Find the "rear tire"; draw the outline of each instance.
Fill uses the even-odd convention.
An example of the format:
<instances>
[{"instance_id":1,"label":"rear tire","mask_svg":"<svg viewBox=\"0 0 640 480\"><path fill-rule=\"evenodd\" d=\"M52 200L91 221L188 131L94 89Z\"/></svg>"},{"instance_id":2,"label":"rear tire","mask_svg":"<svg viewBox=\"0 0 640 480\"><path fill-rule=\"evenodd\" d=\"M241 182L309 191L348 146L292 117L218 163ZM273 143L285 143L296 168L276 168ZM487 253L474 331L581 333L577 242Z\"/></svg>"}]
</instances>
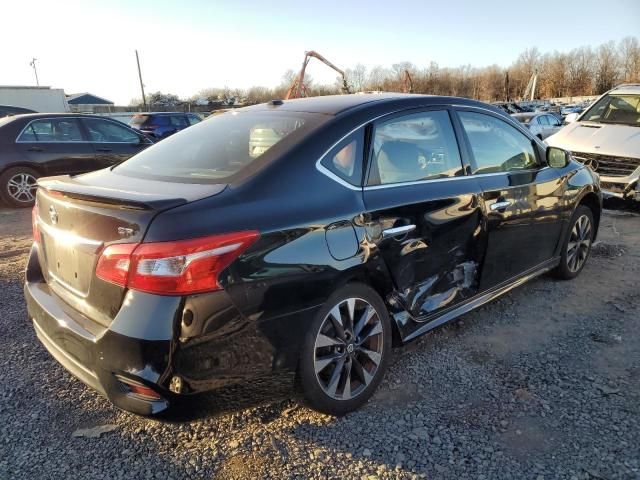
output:
<instances>
[{"instance_id":1,"label":"rear tire","mask_svg":"<svg viewBox=\"0 0 640 480\"><path fill-rule=\"evenodd\" d=\"M304 401L310 408L326 414L341 416L362 406L374 392L384 376L389 361L391 350L392 331L388 313L383 301L374 290L364 284L348 284L332 294L317 314L305 336L299 367L300 381Z\"/></svg>"},{"instance_id":2,"label":"rear tire","mask_svg":"<svg viewBox=\"0 0 640 480\"><path fill-rule=\"evenodd\" d=\"M562 247L562 251L560 263L554 272L556 277L565 280L573 279L581 272L589 256L595 232L595 227L592 210L583 205L579 205L573 215L569 224L568 232Z\"/></svg>"},{"instance_id":3,"label":"rear tire","mask_svg":"<svg viewBox=\"0 0 640 480\"><path fill-rule=\"evenodd\" d=\"M9 207L30 207L34 205L37 187L36 183L39 176L38 172L28 167L14 167L7 170L0 175L0 197Z\"/></svg>"}]
</instances>

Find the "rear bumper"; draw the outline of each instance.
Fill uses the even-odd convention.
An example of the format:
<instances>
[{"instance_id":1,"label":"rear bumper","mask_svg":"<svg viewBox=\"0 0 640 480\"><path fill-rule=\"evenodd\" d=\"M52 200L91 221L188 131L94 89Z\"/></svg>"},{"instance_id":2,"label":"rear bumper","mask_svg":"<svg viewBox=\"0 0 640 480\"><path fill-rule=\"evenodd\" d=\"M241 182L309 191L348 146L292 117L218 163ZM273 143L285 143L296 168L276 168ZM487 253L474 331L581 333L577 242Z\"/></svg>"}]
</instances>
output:
<instances>
[{"instance_id":1,"label":"rear bumper","mask_svg":"<svg viewBox=\"0 0 640 480\"><path fill-rule=\"evenodd\" d=\"M105 327L79 313L52 292L42 275L35 244L28 261L24 291L29 316L40 341L59 363L82 382L106 396L117 407L140 415L152 415L162 412L192 393L204 392L259 379L263 385L273 381L278 388L288 382L292 386L299 356L299 348L308 322L319 306L265 319L250 320L237 309L230 295L225 290L187 297L169 297L129 291L110 325ZM142 398L131 391L122 379L150 388L162 398L155 400ZM183 388L172 388L172 382L178 376ZM190 312L192 320L186 325L182 312Z\"/></svg>"},{"instance_id":2,"label":"rear bumper","mask_svg":"<svg viewBox=\"0 0 640 480\"><path fill-rule=\"evenodd\" d=\"M168 408L173 396L171 392L164 387L163 376L170 371L168 359L171 346L171 341L152 341L129 337L106 329L101 331L88 331L84 326L83 319L65 309L49 290L47 284L26 282L24 289L28 312L39 340L55 359L72 374L84 383L107 397L114 405L125 410L142 415L156 414ZM131 392L116 376L128 379L151 388L162 398L155 400L145 399Z\"/></svg>"}]
</instances>

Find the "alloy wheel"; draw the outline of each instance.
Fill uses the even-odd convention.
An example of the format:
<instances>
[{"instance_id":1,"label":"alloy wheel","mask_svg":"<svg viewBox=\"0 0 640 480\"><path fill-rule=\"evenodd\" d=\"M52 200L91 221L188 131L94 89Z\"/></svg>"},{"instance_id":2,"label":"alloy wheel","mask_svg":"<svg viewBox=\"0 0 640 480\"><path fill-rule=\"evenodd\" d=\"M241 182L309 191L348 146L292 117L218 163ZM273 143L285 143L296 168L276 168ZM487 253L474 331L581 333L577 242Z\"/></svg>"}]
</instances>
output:
<instances>
[{"instance_id":1,"label":"alloy wheel","mask_svg":"<svg viewBox=\"0 0 640 480\"><path fill-rule=\"evenodd\" d=\"M7 191L11 198L18 202L25 203L33 202L35 199L35 194L37 187L37 181L35 177L28 173L18 173L9 178L6 187L7 187Z\"/></svg>"},{"instance_id":2,"label":"alloy wheel","mask_svg":"<svg viewBox=\"0 0 640 480\"><path fill-rule=\"evenodd\" d=\"M587 258L591 244L591 222L587 215L581 215L576 221L572 229L567 247L567 266L570 271L574 273L578 271L584 264Z\"/></svg>"},{"instance_id":3,"label":"alloy wheel","mask_svg":"<svg viewBox=\"0 0 640 480\"><path fill-rule=\"evenodd\" d=\"M324 393L332 398L340 400L349 400L361 394L371 382L379 369L383 353L384 343L382 322L375 308L368 302L360 298L348 298L335 305L324 319L316 337L314 349L314 365L316 377Z\"/></svg>"}]
</instances>

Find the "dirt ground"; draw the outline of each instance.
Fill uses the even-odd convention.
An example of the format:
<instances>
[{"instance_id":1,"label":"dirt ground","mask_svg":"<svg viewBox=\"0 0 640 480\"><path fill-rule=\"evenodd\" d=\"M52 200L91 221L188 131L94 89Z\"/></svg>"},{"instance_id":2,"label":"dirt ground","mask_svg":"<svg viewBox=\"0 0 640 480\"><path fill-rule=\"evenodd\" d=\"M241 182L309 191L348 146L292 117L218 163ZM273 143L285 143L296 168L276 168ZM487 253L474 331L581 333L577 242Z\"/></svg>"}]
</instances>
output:
<instances>
[{"instance_id":1,"label":"dirt ground","mask_svg":"<svg viewBox=\"0 0 640 480\"><path fill-rule=\"evenodd\" d=\"M0 479L35 478L424 478L640 479L640 215L631 212L605 211L598 240L584 272L575 281L560 282L545 274L498 300L394 352L393 363L378 392L364 408L339 420L318 414L283 398L260 405L244 404L237 399L213 408L209 417L181 423L169 423L140 418L118 410L64 371L38 343L27 317L21 291L22 271L31 240L30 210L0 209L0 371ZM108 424L110 431L97 438L73 438L76 429Z\"/></svg>"}]
</instances>

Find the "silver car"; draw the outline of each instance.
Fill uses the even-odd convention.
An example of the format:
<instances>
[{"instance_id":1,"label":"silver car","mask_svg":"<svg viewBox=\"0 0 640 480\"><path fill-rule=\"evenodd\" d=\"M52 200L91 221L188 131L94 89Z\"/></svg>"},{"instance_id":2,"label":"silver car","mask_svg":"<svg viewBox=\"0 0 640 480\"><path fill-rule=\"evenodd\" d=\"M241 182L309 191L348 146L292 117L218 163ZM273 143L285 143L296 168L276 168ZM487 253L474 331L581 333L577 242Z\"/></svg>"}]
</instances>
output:
<instances>
[{"instance_id":1,"label":"silver car","mask_svg":"<svg viewBox=\"0 0 640 480\"><path fill-rule=\"evenodd\" d=\"M562 126L562 122L557 117L552 114L543 112L534 112L530 113L520 113L512 114L511 117L518 121L531 131L532 134L543 140L559 131Z\"/></svg>"}]
</instances>

